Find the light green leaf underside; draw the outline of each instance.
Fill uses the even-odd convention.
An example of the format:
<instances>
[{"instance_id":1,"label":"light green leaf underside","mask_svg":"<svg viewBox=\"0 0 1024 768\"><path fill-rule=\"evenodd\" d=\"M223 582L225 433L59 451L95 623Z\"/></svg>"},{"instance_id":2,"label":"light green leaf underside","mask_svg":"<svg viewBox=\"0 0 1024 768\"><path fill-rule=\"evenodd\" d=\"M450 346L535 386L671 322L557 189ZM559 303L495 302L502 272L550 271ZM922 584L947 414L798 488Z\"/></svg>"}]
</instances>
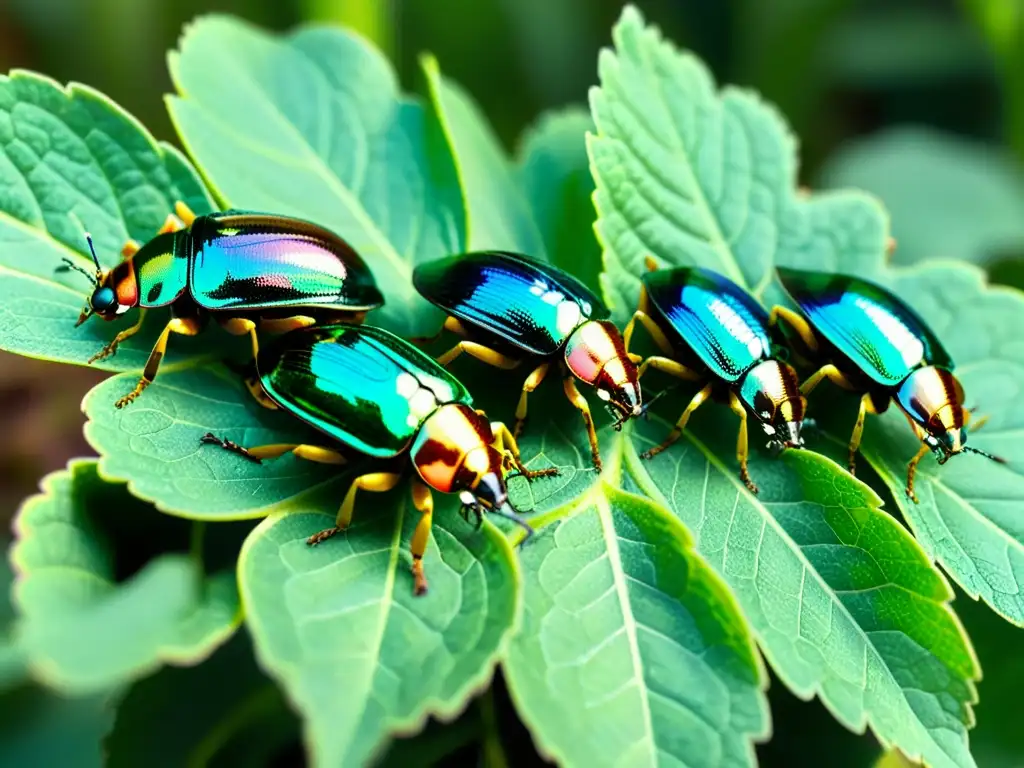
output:
<instances>
[{"instance_id":1,"label":"light green leaf underside","mask_svg":"<svg viewBox=\"0 0 1024 768\"><path fill-rule=\"evenodd\" d=\"M598 233L604 246L604 288L619 317L625 318L635 307L645 255L651 255L662 265L695 264L715 269L758 294L768 284L774 263L829 269L854 268L866 276L880 270L886 233L886 217L876 201L860 193L846 192L807 198L797 196L795 142L778 113L753 93L729 87L719 93L705 65L692 54L677 51L654 27L645 27L638 11L629 5L613 31L615 51L604 49L599 57L600 86L591 90L591 109L599 134L588 136L588 148L597 185Z\"/></svg>"},{"instance_id":2,"label":"light green leaf underside","mask_svg":"<svg viewBox=\"0 0 1024 768\"><path fill-rule=\"evenodd\" d=\"M581 107L543 113L521 138L518 154L518 177L544 240L550 261L573 274L594 289L599 290L598 276L601 270L601 250L594 231L595 212L592 197L595 187L586 149L586 133L593 130L593 122L588 112Z\"/></svg>"},{"instance_id":3,"label":"light green leaf underside","mask_svg":"<svg viewBox=\"0 0 1024 768\"><path fill-rule=\"evenodd\" d=\"M649 461L639 460L639 453L662 439L666 424L643 425L625 463L641 489L674 511L695 537L697 550L731 587L768 660L788 687L805 699L817 693L840 722L858 732L868 724L885 744L897 744L910 755L922 755L932 765L971 765L965 730L973 723L974 681L979 674L973 653L948 603L952 592L910 535L883 510L873 492L826 458L810 451L786 452L781 460L752 456L751 471L761 490L756 498L743 487L728 456L734 443L731 429L699 429L700 439L689 436L672 450Z\"/></svg>"},{"instance_id":4,"label":"light green leaf underside","mask_svg":"<svg viewBox=\"0 0 1024 768\"><path fill-rule=\"evenodd\" d=\"M146 514L146 505L129 495L123 486L106 483L97 476L95 463L82 461L45 479L42 494L31 498L19 513L16 524L18 540L10 556L18 575L13 592L20 616L18 637L33 672L52 686L72 694L91 694L146 674L162 662L197 663L232 633L241 616L233 575L225 572L203 579L194 562L184 555L164 554L147 563L139 572L120 584L114 581L114 556L108 541L96 526L95 515L105 509L134 509L136 514Z\"/></svg>"},{"instance_id":5,"label":"light green leaf underside","mask_svg":"<svg viewBox=\"0 0 1024 768\"><path fill-rule=\"evenodd\" d=\"M924 128L901 126L849 145L833 157L820 174L820 183L830 187L857 186L878 195L889 210L898 247L891 258L894 264L907 265L930 259L958 259L983 264L1001 257L1024 252L1024 178L1011 155L994 148Z\"/></svg>"},{"instance_id":6,"label":"light green leaf underside","mask_svg":"<svg viewBox=\"0 0 1024 768\"><path fill-rule=\"evenodd\" d=\"M349 531L310 549L305 538L334 523L326 509L267 518L249 536L239 562L239 578L259 661L283 686L305 719L307 745L315 765L360 765L378 751L389 732L416 730L429 713L448 719L459 712L471 690L486 684L519 613L518 573L514 555L502 536L488 524L478 532L458 518L452 498L440 500L424 565L431 588L426 596L414 597L407 542L418 516L407 501L405 488L372 500L364 493Z\"/></svg>"},{"instance_id":7,"label":"light green leaf underside","mask_svg":"<svg viewBox=\"0 0 1024 768\"><path fill-rule=\"evenodd\" d=\"M203 366L163 372L138 401L123 409L116 409L112 402L133 388L136 377L127 373L104 381L88 394L82 407L89 419L84 435L101 457L100 468L104 476L128 481L132 493L156 503L159 509L185 517L218 521L265 516L273 508L283 509L301 503L308 494L319 491L339 499L344 490L344 473L337 468L301 460L290 455L258 465L214 445L201 445L200 438L208 432L246 446L302 442L323 443L326 439L284 413L271 411L259 406L236 376L221 367Z\"/></svg>"},{"instance_id":8,"label":"light green leaf underside","mask_svg":"<svg viewBox=\"0 0 1024 768\"><path fill-rule=\"evenodd\" d=\"M1008 460L1008 465L998 465L979 455L960 455L940 467L930 455L920 462L915 487L920 503L915 505L905 497L906 465L919 446L903 416L894 408L882 418L868 419L863 448L864 454L887 483L922 547L972 596L983 599L1005 618L1024 627L1024 520L1019 513L1024 506L1024 384L1024 349L1019 334L1024 325L1024 296L1017 290L986 287L980 271L960 265L937 264L893 271L893 287L900 296L906 296L943 341L956 363L955 372L965 388L967 407L976 407L975 419L988 415L988 423L968 437L970 444ZM846 429L853 427L851 414Z\"/></svg>"},{"instance_id":9,"label":"light green leaf underside","mask_svg":"<svg viewBox=\"0 0 1024 768\"><path fill-rule=\"evenodd\" d=\"M727 588L692 551L686 530L663 509L605 483L598 483L576 502L570 514L557 516L522 548L520 556L525 576L523 627L514 639L504 668L510 689L541 750L562 763L641 765L676 763L682 765L739 766L756 764L752 740L765 737L770 730L763 673L748 630Z\"/></svg>"},{"instance_id":10,"label":"light green leaf underside","mask_svg":"<svg viewBox=\"0 0 1024 768\"><path fill-rule=\"evenodd\" d=\"M66 257L87 268L92 265L83 233L91 231L101 260L107 267L120 261L120 251L128 237L144 242L153 236L179 199L201 214L211 210L211 204L191 165L171 146L157 142L139 123L100 93L77 83L65 88L40 75L22 70L0 77L0 348L29 356L82 364L127 323L109 324L96 319L77 329L73 327L91 286L85 277L73 272L54 272ZM114 371L142 366L156 333L154 328L124 344L116 357L98 363L100 367Z\"/></svg>"},{"instance_id":11,"label":"light green leaf underside","mask_svg":"<svg viewBox=\"0 0 1024 768\"><path fill-rule=\"evenodd\" d=\"M442 75L437 60L427 54L420 60L434 109L438 115L453 154L466 203L467 221L467 250L505 250L521 252L543 260L546 256L545 244L523 192L517 184L510 161L476 103L459 85Z\"/></svg>"},{"instance_id":12,"label":"light green leaf underside","mask_svg":"<svg viewBox=\"0 0 1024 768\"><path fill-rule=\"evenodd\" d=\"M441 317L413 289L409 276L415 263L462 250L465 239L465 214L453 160L436 118L419 103L400 94L393 70L384 57L359 38L340 29L308 27L287 37L275 37L233 19L210 15L191 24L168 63L180 96L168 98L169 110L184 143L220 199L232 207L271 211L316 221L347 239L366 260L387 300L374 321L400 333L433 332Z\"/></svg>"}]
</instances>

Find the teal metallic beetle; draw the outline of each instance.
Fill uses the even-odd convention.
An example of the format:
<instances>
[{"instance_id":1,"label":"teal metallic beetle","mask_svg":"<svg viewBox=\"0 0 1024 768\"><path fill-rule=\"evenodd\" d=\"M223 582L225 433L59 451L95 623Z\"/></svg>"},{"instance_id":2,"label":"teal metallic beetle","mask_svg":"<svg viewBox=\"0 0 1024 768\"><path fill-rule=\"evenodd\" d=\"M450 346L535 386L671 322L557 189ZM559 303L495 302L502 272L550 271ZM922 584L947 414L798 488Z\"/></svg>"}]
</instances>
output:
<instances>
[{"instance_id":1,"label":"teal metallic beetle","mask_svg":"<svg viewBox=\"0 0 1024 768\"><path fill-rule=\"evenodd\" d=\"M241 211L225 211L197 217L181 202L154 238L142 246L130 240L122 251L125 260L112 269L103 271L87 234L96 268L96 275L66 259L67 266L87 275L96 285L75 326L82 324L92 314L111 321L137 306L142 310L137 323L120 333L88 362L114 355L119 344L140 330L146 309L169 306L172 318L158 337L136 389L115 403L118 409L133 401L155 378L171 333L194 335L200 332L210 314L230 333L251 336L254 357L258 350L256 327L276 333L326 320L360 321L367 312L384 304L367 264L346 242L332 232L308 222L283 216Z\"/></svg>"},{"instance_id":2,"label":"teal metallic beetle","mask_svg":"<svg viewBox=\"0 0 1024 768\"><path fill-rule=\"evenodd\" d=\"M860 408L849 445L849 472L855 472L855 455L861 440L866 413L883 413L894 400L923 444L908 466L906 494L917 503L913 480L919 460L931 449L941 464L960 452L973 452L1000 462L1004 461L966 444L970 413L964 406L964 389L953 373L953 360L934 333L914 310L886 289L857 277L777 268L782 285L803 313L799 314L779 305L771 310L773 324L781 317L799 336L808 352L823 365L801 387L806 396L826 377L841 387L863 393Z\"/></svg>"},{"instance_id":3,"label":"teal metallic beetle","mask_svg":"<svg viewBox=\"0 0 1024 768\"><path fill-rule=\"evenodd\" d=\"M515 438L501 422L489 422L484 413L473 408L473 399L462 384L424 352L387 331L372 326L324 325L289 332L263 347L257 358L258 377L267 398L276 406L292 414L348 449L377 461L374 470L356 478L345 495L334 526L307 539L314 546L350 525L357 491L383 492L394 488L411 462L416 474L412 484L413 503L422 516L411 540L416 595L428 588L422 562L431 527L433 504L431 490L459 494L465 514L475 512L478 523L484 510L516 521L531 533L529 525L510 507L505 482L506 472L514 468L530 479L558 473L555 469L530 471L522 464ZM301 444L280 444L246 448L208 433L201 442L216 444L258 462L291 453L305 459L328 464L345 464L349 459L336 448Z\"/></svg>"},{"instance_id":4,"label":"teal metallic beetle","mask_svg":"<svg viewBox=\"0 0 1024 768\"><path fill-rule=\"evenodd\" d=\"M610 313L601 300L580 281L560 269L521 254L494 250L453 255L418 265L413 272L413 284L422 295L449 315L442 327L466 338L437 360L444 366L464 352L497 368L515 369L524 359L533 358L536 366L525 380L516 411L515 433L518 437L527 414L527 398L545 378L553 365L561 370L565 395L581 413L587 428L594 467L601 468L597 436L588 404L575 385L575 378L594 386L616 421L616 428L630 418L643 414L642 399L635 366L626 353L621 333L607 318Z\"/></svg>"},{"instance_id":5,"label":"teal metallic beetle","mask_svg":"<svg viewBox=\"0 0 1024 768\"><path fill-rule=\"evenodd\" d=\"M769 437L769 444L779 448L802 446L801 429L807 402L799 390L797 375L790 365L774 356L768 314L760 304L736 284L714 271L694 266L660 270L652 259L647 259L648 272L642 278L640 304L624 333L627 349L637 321L645 327L664 355L648 357L640 366L640 377L651 367L685 380L703 382L701 390L693 397L667 438L642 456L650 459L676 442L694 411L711 396L728 404L741 421L737 443L737 454L742 482L755 494L758 489L749 476L747 423L748 413Z\"/></svg>"}]
</instances>

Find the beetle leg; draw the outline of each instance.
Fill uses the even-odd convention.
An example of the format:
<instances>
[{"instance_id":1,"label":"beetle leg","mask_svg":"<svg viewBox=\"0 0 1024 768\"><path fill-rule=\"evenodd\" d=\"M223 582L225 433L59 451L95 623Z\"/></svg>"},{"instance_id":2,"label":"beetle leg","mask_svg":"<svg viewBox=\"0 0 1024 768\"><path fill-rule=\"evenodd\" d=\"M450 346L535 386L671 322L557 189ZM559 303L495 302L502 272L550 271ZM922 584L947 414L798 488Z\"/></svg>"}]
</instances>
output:
<instances>
[{"instance_id":1,"label":"beetle leg","mask_svg":"<svg viewBox=\"0 0 1024 768\"><path fill-rule=\"evenodd\" d=\"M197 217L196 215L187 204L180 200L175 202L174 207L175 214L183 223L185 227L191 227L191 226Z\"/></svg>"},{"instance_id":2,"label":"beetle leg","mask_svg":"<svg viewBox=\"0 0 1024 768\"><path fill-rule=\"evenodd\" d=\"M141 248L141 244L137 241L133 239L128 239L125 243L121 250L122 257L127 260L136 254Z\"/></svg>"},{"instance_id":3,"label":"beetle leg","mask_svg":"<svg viewBox=\"0 0 1024 768\"><path fill-rule=\"evenodd\" d=\"M171 320L165 327L158 338L148 359L141 378L132 392L115 401L115 407L122 408L134 401L155 379L161 362L165 355L169 335L173 332L181 335L192 336L199 333L202 326L198 317L179 317Z\"/></svg>"},{"instance_id":4,"label":"beetle leg","mask_svg":"<svg viewBox=\"0 0 1024 768\"><path fill-rule=\"evenodd\" d=\"M673 355L673 349L665 334L650 315L646 311L649 303L645 288L641 285L641 293L637 309L628 323L623 333L623 341L624 347L628 353L632 335L637 321L643 325L664 355L669 356Z\"/></svg>"},{"instance_id":5,"label":"beetle leg","mask_svg":"<svg viewBox=\"0 0 1024 768\"><path fill-rule=\"evenodd\" d=\"M594 466L598 471L602 471L602 463L599 452L598 440L589 406L585 398L579 393L572 375L567 375L563 381L563 388L566 396L573 405L580 411L585 423L592 454L592 461Z\"/></svg>"},{"instance_id":6,"label":"beetle leg","mask_svg":"<svg viewBox=\"0 0 1024 768\"><path fill-rule=\"evenodd\" d=\"M929 450L929 448L926 444L922 444L918 451L908 464L907 475L906 494L915 504L919 503L918 499L914 490L914 483L917 466L920 461Z\"/></svg>"},{"instance_id":7,"label":"beetle leg","mask_svg":"<svg viewBox=\"0 0 1024 768\"><path fill-rule=\"evenodd\" d=\"M640 457L644 459L650 459L665 450L678 440L692 413L712 394L713 384L709 382L693 397L674 427L664 441L657 446L644 452Z\"/></svg>"},{"instance_id":8,"label":"beetle leg","mask_svg":"<svg viewBox=\"0 0 1024 768\"><path fill-rule=\"evenodd\" d=\"M88 364L104 359L115 354L120 343L133 336L141 329L145 315L146 309L142 308L139 312L138 321L132 326L119 332L112 341L105 346L98 352L88 359Z\"/></svg>"},{"instance_id":9,"label":"beetle leg","mask_svg":"<svg viewBox=\"0 0 1024 768\"><path fill-rule=\"evenodd\" d=\"M440 340L446 329L463 337L469 336L458 319L452 316L447 316L440 329L433 336L427 336L413 337L409 339L410 343L421 347Z\"/></svg>"},{"instance_id":10,"label":"beetle leg","mask_svg":"<svg viewBox=\"0 0 1024 768\"><path fill-rule=\"evenodd\" d=\"M786 321L797 333L811 352L818 352L819 344L817 337L809 324L803 317L792 310L782 306L778 305L772 307L769 316L769 326L776 326L780 317Z\"/></svg>"},{"instance_id":11,"label":"beetle leg","mask_svg":"<svg viewBox=\"0 0 1024 768\"><path fill-rule=\"evenodd\" d=\"M346 457L334 449L308 444L269 444L246 448L232 441L217 437L208 431L200 440L200 444L214 444L224 449L238 454L256 463L261 463L265 459L274 459L291 452L299 458L319 463L338 465L343 465L347 463Z\"/></svg>"},{"instance_id":12,"label":"beetle leg","mask_svg":"<svg viewBox=\"0 0 1024 768\"><path fill-rule=\"evenodd\" d=\"M676 361L665 357L657 356L651 356L642 363L638 370L638 379L642 377L645 371L650 367L684 380L695 381L700 379L700 375L695 372L686 366Z\"/></svg>"},{"instance_id":13,"label":"beetle leg","mask_svg":"<svg viewBox=\"0 0 1024 768\"><path fill-rule=\"evenodd\" d=\"M258 338L256 332L256 323L249 319L239 317L225 318L218 317L216 322L230 334L240 336L248 334L251 340L253 359L257 358L259 349Z\"/></svg>"},{"instance_id":14,"label":"beetle leg","mask_svg":"<svg viewBox=\"0 0 1024 768\"><path fill-rule=\"evenodd\" d=\"M527 403L528 395L534 391L544 379L548 373L550 364L546 362L538 366L527 378L523 384L520 398L515 413L515 417L516 421L513 430L513 434L518 437L522 432L523 425L527 415Z\"/></svg>"},{"instance_id":15,"label":"beetle leg","mask_svg":"<svg viewBox=\"0 0 1024 768\"><path fill-rule=\"evenodd\" d=\"M747 488L754 494L758 493L758 488L751 478L748 469L748 444L747 413L741 402L734 392L730 392L730 409L740 417L740 427L738 433L736 453L740 468L740 476Z\"/></svg>"},{"instance_id":16,"label":"beetle leg","mask_svg":"<svg viewBox=\"0 0 1024 768\"><path fill-rule=\"evenodd\" d=\"M861 399L858 414L848 447L848 468L851 475L855 475L855 457L861 441L865 422L866 414L869 412L876 413L869 394L865 393Z\"/></svg>"},{"instance_id":17,"label":"beetle leg","mask_svg":"<svg viewBox=\"0 0 1024 768\"><path fill-rule=\"evenodd\" d=\"M412 483L412 493L413 505L421 514L411 540L410 548L413 560L412 569L414 580L414 594L419 595L425 594L427 590L427 582L423 568L422 559L427 545L432 524L433 504L432 494L428 486L417 480Z\"/></svg>"},{"instance_id":18,"label":"beetle leg","mask_svg":"<svg viewBox=\"0 0 1024 768\"><path fill-rule=\"evenodd\" d=\"M456 346L437 358L437 363L446 368L451 362L464 352L488 364L501 369L512 369L518 366L522 360L510 358L503 354L483 345L469 341L461 341Z\"/></svg>"},{"instance_id":19,"label":"beetle leg","mask_svg":"<svg viewBox=\"0 0 1024 768\"><path fill-rule=\"evenodd\" d=\"M316 324L316 319L310 316L302 315L297 315L283 318L261 318L259 322L260 329L273 334L282 334L290 331L312 326Z\"/></svg>"},{"instance_id":20,"label":"beetle leg","mask_svg":"<svg viewBox=\"0 0 1024 768\"><path fill-rule=\"evenodd\" d=\"M358 490L363 490L371 492L384 492L392 490L401 479L401 474L389 472L379 472L362 475L354 480L347 491L337 516L335 526L321 531L307 538L307 544L313 546L346 529L351 522L354 508L355 498Z\"/></svg>"},{"instance_id":21,"label":"beetle leg","mask_svg":"<svg viewBox=\"0 0 1024 768\"><path fill-rule=\"evenodd\" d=\"M183 230L186 226L182 220L173 214L168 214L163 224L157 231L157 235L175 232Z\"/></svg>"},{"instance_id":22,"label":"beetle leg","mask_svg":"<svg viewBox=\"0 0 1024 768\"><path fill-rule=\"evenodd\" d=\"M805 381L800 388L802 395L806 396L826 377L834 383L845 389L855 389L853 385L842 372L834 365L830 363L823 366L817 371L809 377Z\"/></svg>"},{"instance_id":23,"label":"beetle leg","mask_svg":"<svg viewBox=\"0 0 1024 768\"><path fill-rule=\"evenodd\" d=\"M529 480L539 477L558 475L559 471L556 467L539 470L529 470L521 461L519 448L515 437L505 424L501 422L491 422L490 426L495 437L494 447L501 453L510 459L518 471Z\"/></svg>"}]
</instances>

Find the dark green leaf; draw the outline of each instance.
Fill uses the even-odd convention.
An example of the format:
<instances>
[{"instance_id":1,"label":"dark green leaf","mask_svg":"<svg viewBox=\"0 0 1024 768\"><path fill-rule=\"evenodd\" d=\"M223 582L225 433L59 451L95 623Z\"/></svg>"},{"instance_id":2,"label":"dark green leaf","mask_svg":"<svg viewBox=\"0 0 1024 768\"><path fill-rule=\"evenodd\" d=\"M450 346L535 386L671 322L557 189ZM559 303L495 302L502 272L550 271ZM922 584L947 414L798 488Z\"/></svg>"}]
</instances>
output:
<instances>
[{"instance_id":1,"label":"dark green leaf","mask_svg":"<svg viewBox=\"0 0 1024 768\"><path fill-rule=\"evenodd\" d=\"M287 37L275 37L233 19L211 15L191 24L169 62L179 96L169 98L169 110L183 141L219 198L232 207L279 212L315 221L345 237L368 261L387 302L374 321L401 333L433 332L441 317L414 290L409 276L415 263L462 250L465 240L466 218L452 156L436 118L417 101L401 95L393 71L384 57L355 35L334 28L307 27Z\"/></svg>"},{"instance_id":2,"label":"dark green leaf","mask_svg":"<svg viewBox=\"0 0 1024 768\"><path fill-rule=\"evenodd\" d=\"M472 691L486 684L519 613L518 567L510 546L489 523L476 532L456 515L454 498L447 498L435 514L434 536L423 562L431 590L423 597L414 597L407 543L417 518L403 489L360 507L349 530L311 549L305 538L333 523L333 510L272 516L256 527L243 549L239 570L247 618L261 664L281 683L305 718L307 748L317 765L361 765L381 747L388 732L417 730L431 713L448 720L459 712Z\"/></svg>"},{"instance_id":3,"label":"dark green leaf","mask_svg":"<svg viewBox=\"0 0 1024 768\"><path fill-rule=\"evenodd\" d=\"M180 199L198 213L208 212L212 205L190 165L173 147L157 142L129 115L99 92L78 84L65 87L31 72L18 71L0 78L0 210L0 348L34 357L83 364L130 321L110 325L94 319L77 329L73 326L91 288L87 278L74 272L54 272L66 257L85 268L93 268L83 233L91 231L101 260L107 267L119 261L121 248L129 237L143 242L151 238ZM108 370L139 368L144 363L157 331L157 324L120 347L117 355L96 364Z\"/></svg>"}]
</instances>

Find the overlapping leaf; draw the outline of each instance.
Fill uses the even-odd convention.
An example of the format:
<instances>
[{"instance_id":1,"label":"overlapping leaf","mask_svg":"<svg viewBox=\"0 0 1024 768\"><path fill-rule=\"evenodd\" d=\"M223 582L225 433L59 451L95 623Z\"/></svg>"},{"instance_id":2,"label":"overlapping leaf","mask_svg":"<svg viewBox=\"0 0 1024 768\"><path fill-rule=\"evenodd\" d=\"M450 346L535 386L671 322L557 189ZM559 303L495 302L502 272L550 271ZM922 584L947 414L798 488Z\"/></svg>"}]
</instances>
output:
<instances>
[{"instance_id":1,"label":"overlapping leaf","mask_svg":"<svg viewBox=\"0 0 1024 768\"><path fill-rule=\"evenodd\" d=\"M17 572L14 595L19 614L18 638L32 671L53 686L77 694L100 692L143 674L163 662L197 663L232 633L239 619L238 594L231 572L205 577L188 555L164 554L151 561L125 582L115 582L115 554L98 526L97 517L109 511L138 517L150 512L148 506L129 495L123 486L106 483L98 477L95 462L76 462L68 471L53 474L44 481L44 493L29 500L17 517L18 540L10 555Z\"/></svg>"},{"instance_id":2,"label":"overlapping leaf","mask_svg":"<svg viewBox=\"0 0 1024 768\"><path fill-rule=\"evenodd\" d=\"M367 260L386 298L386 306L376 316L377 323L406 334L434 332L440 317L414 290L409 277L415 263L462 250L467 226L458 179L446 140L434 114L399 92L395 76L385 57L354 35L338 29L310 27L280 39L232 19L211 15L191 24L169 61L172 76L180 96L169 97L169 109L183 142L220 199L228 206L278 212L314 221L344 236Z\"/></svg>"},{"instance_id":3,"label":"overlapping leaf","mask_svg":"<svg viewBox=\"0 0 1024 768\"><path fill-rule=\"evenodd\" d=\"M92 286L85 277L74 272L55 273L65 257L87 269L92 266L83 233L92 232L101 261L109 267L120 259L120 251L128 237L143 241L150 239L180 199L198 213L210 211L210 201L190 164L173 148L157 141L129 115L97 91L75 83L65 88L48 79L30 72L16 71L0 80L0 348L39 358L82 364L103 346L126 321L111 326L96 319L77 329L73 326ZM122 345L117 355L96 364L111 371L142 366L158 329L155 319L150 330Z\"/></svg>"},{"instance_id":4,"label":"overlapping leaf","mask_svg":"<svg viewBox=\"0 0 1024 768\"><path fill-rule=\"evenodd\" d=\"M239 577L257 652L263 666L278 678L305 718L307 746L315 765L362 765L379 748L388 732L417 729L430 712L448 719L459 712L472 689L486 684L518 616L520 599L515 558L504 538L488 524L476 532L459 518L449 497L435 515L433 540L423 561L431 591L423 597L414 597L407 542L418 517L402 490L391 493L376 509L366 504L347 532L310 549L305 538L333 523L333 515L311 512L269 517L250 535L239 563Z\"/></svg>"},{"instance_id":5,"label":"overlapping leaf","mask_svg":"<svg viewBox=\"0 0 1024 768\"><path fill-rule=\"evenodd\" d=\"M933 259L958 259L986 265L1001 256L1024 253L1024 178L1011 154L933 131L910 127L891 130L850 145L834 156L821 173L820 183L829 187L858 186L880 196L891 216L893 233L898 245L892 257L893 264L907 265Z\"/></svg>"},{"instance_id":6,"label":"overlapping leaf","mask_svg":"<svg viewBox=\"0 0 1024 768\"><path fill-rule=\"evenodd\" d=\"M697 548L732 587L770 662L791 688L804 697L817 693L842 722L856 730L870 724L880 738L936 765L971 765L966 743L977 671L968 642L946 605L948 589L911 538L878 509L879 499L832 463L805 453L783 462L755 460L751 465L763 493L754 498L739 483L732 457L735 418L710 405L691 422L700 436L647 464L630 460L644 491L669 504L697 536ZM775 263L849 272L888 281L883 259L887 223L879 205L857 192L805 198L795 192L795 145L777 114L751 94L729 88L718 94L706 69L694 57L676 50L628 8L614 31L615 50L601 53L601 87L591 94L598 135L589 142L597 182L598 230L605 247L604 289L625 315L636 303L637 276L648 253L663 265L698 264L719 270L755 293L773 298L771 269ZM640 427L641 449L662 437L664 428Z\"/></svg>"},{"instance_id":7,"label":"overlapping leaf","mask_svg":"<svg viewBox=\"0 0 1024 768\"><path fill-rule=\"evenodd\" d=\"M467 250L508 250L522 252L540 259L546 258L545 245L525 196L518 186L511 164L486 120L469 95L455 83L443 76L434 57L425 56L422 63L433 104L452 149L459 175L467 213Z\"/></svg>"},{"instance_id":8,"label":"overlapping leaf","mask_svg":"<svg viewBox=\"0 0 1024 768\"><path fill-rule=\"evenodd\" d=\"M584 109L571 108L543 114L522 138L518 153L518 173L520 182L529 200L534 219L542 234L550 260L556 265L570 272L596 290L601 269L601 251L594 234L593 178L590 171L585 141L587 132L593 130L593 121Z\"/></svg>"},{"instance_id":9,"label":"overlapping leaf","mask_svg":"<svg viewBox=\"0 0 1024 768\"><path fill-rule=\"evenodd\" d=\"M670 761L691 765L754 765L752 740L766 736L769 730L763 671L747 628L725 585L691 550L688 533L670 514L644 499L599 481L564 514L545 516L550 522L522 549L522 565L526 576L523 626L513 642L505 669L510 688L541 749L562 763L649 764ZM617 438L606 441L606 477L616 482L625 441Z\"/></svg>"}]
</instances>

